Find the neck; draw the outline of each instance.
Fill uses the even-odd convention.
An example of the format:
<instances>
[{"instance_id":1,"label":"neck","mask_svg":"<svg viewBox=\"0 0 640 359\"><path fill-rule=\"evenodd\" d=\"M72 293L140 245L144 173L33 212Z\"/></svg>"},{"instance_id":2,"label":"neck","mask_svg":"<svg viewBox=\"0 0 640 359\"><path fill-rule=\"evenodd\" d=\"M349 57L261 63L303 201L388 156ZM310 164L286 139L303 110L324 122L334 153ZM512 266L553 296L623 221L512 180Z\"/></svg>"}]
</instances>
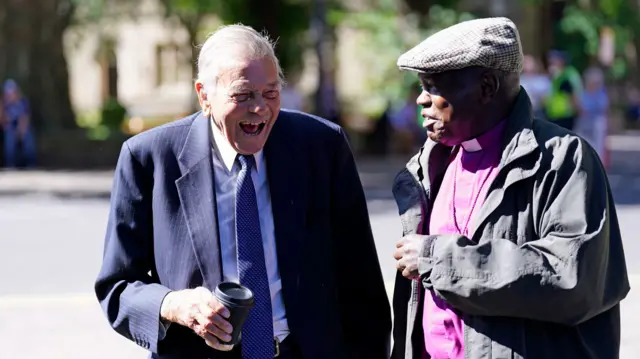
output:
<instances>
[{"instance_id":1,"label":"neck","mask_svg":"<svg viewBox=\"0 0 640 359\"><path fill-rule=\"evenodd\" d=\"M493 102L494 106L490 106L484 111L488 116L476 119L478 124L477 130L472 138L476 138L497 126L500 122L509 117L510 114L517 98L510 96L505 96ZM509 104L506 107L505 104Z\"/></svg>"},{"instance_id":2,"label":"neck","mask_svg":"<svg viewBox=\"0 0 640 359\"><path fill-rule=\"evenodd\" d=\"M508 114L500 117L498 116L493 116L489 118L485 118L484 120L478 121L479 125L477 129L477 130L472 138L473 139L478 137L497 126L500 122L508 116Z\"/></svg>"}]
</instances>

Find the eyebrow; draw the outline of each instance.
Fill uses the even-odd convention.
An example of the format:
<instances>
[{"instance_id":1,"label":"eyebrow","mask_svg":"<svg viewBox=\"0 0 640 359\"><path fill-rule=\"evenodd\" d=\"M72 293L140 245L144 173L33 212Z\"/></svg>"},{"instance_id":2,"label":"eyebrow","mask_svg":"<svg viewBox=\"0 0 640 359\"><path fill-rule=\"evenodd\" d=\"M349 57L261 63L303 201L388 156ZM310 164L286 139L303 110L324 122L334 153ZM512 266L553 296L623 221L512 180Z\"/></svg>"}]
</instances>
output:
<instances>
[{"instance_id":1,"label":"eyebrow","mask_svg":"<svg viewBox=\"0 0 640 359\"><path fill-rule=\"evenodd\" d=\"M234 86L232 86L227 90L230 92L238 92L249 91L253 91L254 87L252 86L248 83L243 83L245 84L238 84ZM274 82L268 83L266 86L267 88L272 89L277 88L280 84L279 80Z\"/></svg>"}]
</instances>

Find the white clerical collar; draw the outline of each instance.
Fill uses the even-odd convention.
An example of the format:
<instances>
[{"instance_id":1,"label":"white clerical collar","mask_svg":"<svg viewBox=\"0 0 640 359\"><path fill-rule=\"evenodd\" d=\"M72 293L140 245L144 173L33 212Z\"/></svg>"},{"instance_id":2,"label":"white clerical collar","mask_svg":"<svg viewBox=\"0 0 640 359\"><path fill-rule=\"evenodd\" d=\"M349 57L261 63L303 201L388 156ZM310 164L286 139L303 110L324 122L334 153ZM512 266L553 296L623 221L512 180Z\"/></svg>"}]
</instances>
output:
<instances>
[{"instance_id":1,"label":"white clerical collar","mask_svg":"<svg viewBox=\"0 0 640 359\"><path fill-rule=\"evenodd\" d=\"M236 158L238 154L218 128L212 120L210 119L213 136L214 143L214 147L220 155L220 159L221 158L226 168L231 171L235 162ZM254 155L256 163L256 171L260 172L259 171L261 163L263 159L263 150L261 150Z\"/></svg>"},{"instance_id":2,"label":"white clerical collar","mask_svg":"<svg viewBox=\"0 0 640 359\"><path fill-rule=\"evenodd\" d=\"M478 140L475 138L464 142L463 141L461 145L466 152L474 152L481 151L482 147Z\"/></svg>"}]
</instances>

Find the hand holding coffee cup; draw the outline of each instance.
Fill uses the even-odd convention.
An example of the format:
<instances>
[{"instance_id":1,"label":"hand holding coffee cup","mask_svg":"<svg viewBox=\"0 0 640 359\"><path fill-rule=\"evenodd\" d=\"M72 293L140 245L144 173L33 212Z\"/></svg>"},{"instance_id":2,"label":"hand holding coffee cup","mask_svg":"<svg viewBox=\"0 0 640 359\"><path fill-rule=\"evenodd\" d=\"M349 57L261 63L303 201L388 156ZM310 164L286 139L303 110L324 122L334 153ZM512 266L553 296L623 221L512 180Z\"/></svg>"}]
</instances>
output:
<instances>
[{"instance_id":1,"label":"hand holding coffee cup","mask_svg":"<svg viewBox=\"0 0 640 359\"><path fill-rule=\"evenodd\" d=\"M233 328L228 319L231 315L230 311L216 298L211 291L203 287L171 292L164 298L161 308L161 317L167 321L188 327L205 340L206 344L217 350L224 351L230 351L233 347L233 345L224 344L232 341Z\"/></svg>"},{"instance_id":2,"label":"hand holding coffee cup","mask_svg":"<svg viewBox=\"0 0 640 359\"><path fill-rule=\"evenodd\" d=\"M230 314L227 318L233 329L230 340L224 340L223 344L229 344L233 345L239 343L242 329L252 307L254 306L255 302L254 296L250 289L234 282L223 282L218 285L213 293L216 297L219 303L223 304L228 309Z\"/></svg>"}]
</instances>

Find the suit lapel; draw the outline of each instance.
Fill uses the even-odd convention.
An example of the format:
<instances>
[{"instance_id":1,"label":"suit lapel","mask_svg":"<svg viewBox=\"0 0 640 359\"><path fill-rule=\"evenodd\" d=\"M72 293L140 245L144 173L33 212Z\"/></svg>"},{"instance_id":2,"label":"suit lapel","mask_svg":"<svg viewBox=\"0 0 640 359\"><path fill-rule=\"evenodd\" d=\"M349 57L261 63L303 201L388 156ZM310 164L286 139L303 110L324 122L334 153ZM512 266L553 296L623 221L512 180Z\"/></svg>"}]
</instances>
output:
<instances>
[{"instance_id":1,"label":"suit lapel","mask_svg":"<svg viewBox=\"0 0 640 359\"><path fill-rule=\"evenodd\" d=\"M296 138L295 134L289 133L290 126L287 126L287 121L293 121L282 111L274 127L265 147L265 156L267 163L267 172L272 205L278 261L281 276L284 282L297 283L297 274L301 267L299 261L303 256L304 233L307 223L308 193L307 189L308 177L307 161L299 146L295 145Z\"/></svg>"},{"instance_id":2,"label":"suit lapel","mask_svg":"<svg viewBox=\"0 0 640 359\"><path fill-rule=\"evenodd\" d=\"M203 276L205 286L213 290L222 279L221 262L217 217L216 197L214 187L214 173L212 163L212 152L209 120L200 113L194 121L188 134L178 160L183 175L176 181L176 185L181 205L192 243L196 259Z\"/></svg>"}]
</instances>

